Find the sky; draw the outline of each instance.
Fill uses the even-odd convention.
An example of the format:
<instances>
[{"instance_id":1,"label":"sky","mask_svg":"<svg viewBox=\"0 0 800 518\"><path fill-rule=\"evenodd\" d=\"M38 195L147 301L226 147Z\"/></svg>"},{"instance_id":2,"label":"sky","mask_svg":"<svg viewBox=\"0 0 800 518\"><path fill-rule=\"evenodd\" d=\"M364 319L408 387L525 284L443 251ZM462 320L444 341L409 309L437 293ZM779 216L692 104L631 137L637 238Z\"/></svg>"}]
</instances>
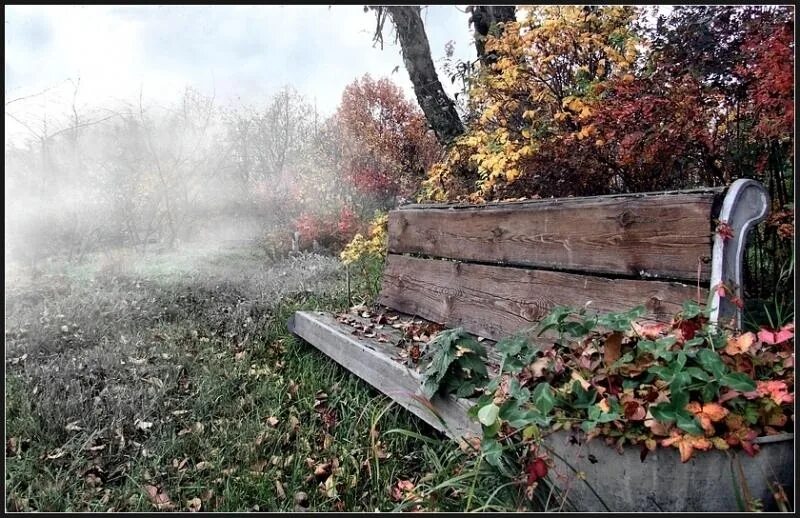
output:
<instances>
[{"instance_id":1,"label":"sky","mask_svg":"<svg viewBox=\"0 0 800 518\"><path fill-rule=\"evenodd\" d=\"M212 5L126 6L5 6L5 81L6 111L21 120L40 120L44 112L54 119L70 105L78 78L77 106L108 106L119 100L137 100L141 89L145 101L165 103L178 99L189 85L223 103L261 105L283 85L291 85L316 104L321 115L333 114L345 86L367 72L375 78L390 77L413 99L412 87L388 21L386 25L383 50L372 43L376 23L374 12L365 13L363 5L339 6L216 6ZM447 41L455 41L455 58L474 60L475 52L464 6L448 5L423 8L423 17L434 61L440 69ZM7 136L25 132L16 121L5 116ZM444 87L452 94L456 89L440 71ZM44 95L7 104L13 100L46 90Z\"/></svg>"}]
</instances>

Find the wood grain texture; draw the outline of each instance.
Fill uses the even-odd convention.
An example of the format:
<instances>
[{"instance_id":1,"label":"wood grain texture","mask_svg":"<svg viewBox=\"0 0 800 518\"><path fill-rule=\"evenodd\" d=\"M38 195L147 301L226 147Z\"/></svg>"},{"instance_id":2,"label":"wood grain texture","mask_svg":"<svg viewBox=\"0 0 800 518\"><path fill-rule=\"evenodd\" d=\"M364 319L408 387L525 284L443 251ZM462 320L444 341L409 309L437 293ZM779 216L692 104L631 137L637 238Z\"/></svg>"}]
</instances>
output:
<instances>
[{"instance_id":1,"label":"wood grain texture","mask_svg":"<svg viewBox=\"0 0 800 518\"><path fill-rule=\"evenodd\" d=\"M389 214L389 252L394 253L412 253L460 260L650 278L659 277L697 282L699 266L701 281L709 280L712 239L712 211L721 189L687 192L557 199L475 206L412 205Z\"/></svg>"},{"instance_id":2,"label":"wood grain texture","mask_svg":"<svg viewBox=\"0 0 800 518\"><path fill-rule=\"evenodd\" d=\"M599 313L627 310L642 304L649 310L646 318L668 322L679 310L684 300L697 298L697 287L678 283L650 280L616 279L568 273L474 264L434 259L425 259L389 254L383 276L383 283L379 303L402 312L414 315L452 327L460 326L472 333L495 340L534 325L556 306L563 305L579 308L590 302L589 310ZM702 300L706 300L707 290L701 289Z\"/></svg>"},{"instance_id":3,"label":"wood grain texture","mask_svg":"<svg viewBox=\"0 0 800 518\"><path fill-rule=\"evenodd\" d=\"M443 398L436 396L429 402L436 414L424 404L419 373L390 359L395 352L393 346L364 337L358 338L351 335L351 328L338 322L330 313L298 311L290 319L288 325L290 331L298 335L343 366L382 392L436 429L455 439L467 436L481 436L480 425L465 414L472 404L466 399Z\"/></svg>"}]
</instances>

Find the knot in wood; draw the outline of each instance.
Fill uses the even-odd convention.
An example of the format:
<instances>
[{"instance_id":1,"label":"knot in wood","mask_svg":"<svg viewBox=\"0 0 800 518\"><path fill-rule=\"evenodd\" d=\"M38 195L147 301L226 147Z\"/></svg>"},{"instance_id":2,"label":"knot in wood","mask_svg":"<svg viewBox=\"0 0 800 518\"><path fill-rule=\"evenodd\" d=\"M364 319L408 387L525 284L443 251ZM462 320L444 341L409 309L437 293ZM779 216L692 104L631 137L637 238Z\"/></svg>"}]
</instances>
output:
<instances>
[{"instance_id":1,"label":"knot in wood","mask_svg":"<svg viewBox=\"0 0 800 518\"><path fill-rule=\"evenodd\" d=\"M646 305L648 309L654 312L655 312L659 311L662 306L662 299L659 298L655 296L651 296L648 301Z\"/></svg>"},{"instance_id":2,"label":"knot in wood","mask_svg":"<svg viewBox=\"0 0 800 518\"><path fill-rule=\"evenodd\" d=\"M623 228L627 228L637 221L638 219L637 215L629 210L626 210L620 213L616 219L619 225Z\"/></svg>"}]
</instances>

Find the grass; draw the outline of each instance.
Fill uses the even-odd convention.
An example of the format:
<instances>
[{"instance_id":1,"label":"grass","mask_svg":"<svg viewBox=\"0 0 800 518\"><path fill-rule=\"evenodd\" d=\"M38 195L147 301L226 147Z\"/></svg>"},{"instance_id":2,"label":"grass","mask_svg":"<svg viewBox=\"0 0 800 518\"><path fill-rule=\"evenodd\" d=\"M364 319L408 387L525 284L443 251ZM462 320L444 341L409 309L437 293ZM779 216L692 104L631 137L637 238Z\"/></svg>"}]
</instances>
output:
<instances>
[{"instance_id":1,"label":"grass","mask_svg":"<svg viewBox=\"0 0 800 518\"><path fill-rule=\"evenodd\" d=\"M313 348L287 332L285 322L296 309L343 309L347 303L344 275L337 260L309 254L270 265L259 251L236 250L138 260L122 253L91 259L77 266L51 264L32 279L19 276L6 284L6 508L23 511L149 511L157 509L224 511L358 511L420 509L431 510L515 510L524 504L516 484L501 484L489 468ZM398 481L411 481L414 490L399 490Z\"/></svg>"}]
</instances>

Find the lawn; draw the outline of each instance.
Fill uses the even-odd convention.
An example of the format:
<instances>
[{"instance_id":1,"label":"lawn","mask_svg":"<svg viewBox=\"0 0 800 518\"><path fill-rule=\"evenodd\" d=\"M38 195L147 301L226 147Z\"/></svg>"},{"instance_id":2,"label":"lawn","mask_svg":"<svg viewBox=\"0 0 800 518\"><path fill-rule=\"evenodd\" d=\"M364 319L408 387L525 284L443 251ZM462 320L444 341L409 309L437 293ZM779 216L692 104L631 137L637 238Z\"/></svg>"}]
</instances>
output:
<instances>
[{"instance_id":1,"label":"lawn","mask_svg":"<svg viewBox=\"0 0 800 518\"><path fill-rule=\"evenodd\" d=\"M166 510L241 511L364 511L406 509L454 511L469 509L515 510L525 501L514 484L499 480L489 468L306 343L287 333L286 320L295 309L345 309L348 304L343 266L333 258L309 254L274 262L255 248L227 250L198 250L143 259L121 252L91 258L79 265L52 263L33 274L6 268L6 508L23 511L141 511Z\"/></svg>"}]
</instances>

